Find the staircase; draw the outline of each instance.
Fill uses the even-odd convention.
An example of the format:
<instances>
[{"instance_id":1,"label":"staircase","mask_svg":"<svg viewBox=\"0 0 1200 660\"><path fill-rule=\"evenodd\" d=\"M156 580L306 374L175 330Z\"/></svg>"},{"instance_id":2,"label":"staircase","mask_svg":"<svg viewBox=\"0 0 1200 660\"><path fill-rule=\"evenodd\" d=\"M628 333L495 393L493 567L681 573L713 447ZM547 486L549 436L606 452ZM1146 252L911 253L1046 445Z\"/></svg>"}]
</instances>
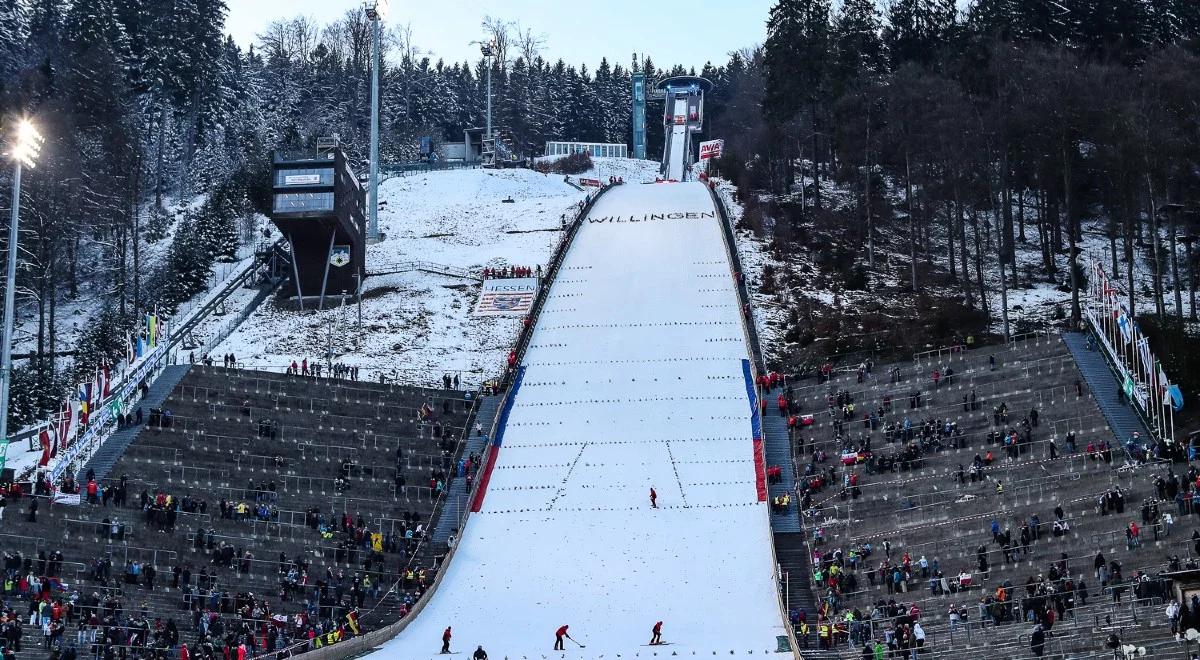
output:
<instances>
[{"instance_id":1,"label":"staircase","mask_svg":"<svg viewBox=\"0 0 1200 660\"><path fill-rule=\"evenodd\" d=\"M468 504L470 494L466 486L466 479L453 478L450 482L443 507L432 536L435 547L443 547L451 535L459 535L458 527ZM504 396L481 396L474 420L485 428L490 428ZM482 454L488 439L486 435L474 432L469 427L462 456L466 456L476 452Z\"/></svg>"},{"instance_id":2,"label":"staircase","mask_svg":"<svg viewBox=\"0 0 1200 660\"><path fill-rule=\"evenodd\" d=\"M792 504L787 515L771 514L771 530L776 533L798 533L802 531L799 520L799 503L796 497L794 472L792 462L790 440L786 422L788 418L779 415L775 403L779 395L784 391L781 387L766 393L767 408L762 420L763 440L767 467L776 466L781 468L781 479L779 483L768 485L768 499L790 493L792 497Z\"/></svg>"},{"instance_id":3,"label":"staircase","mask_svg":"<svg viewBox=\"0 0 1200 660\"><path fill-rule=\"evenodd\" d=\"M761 421L766 465L781 467L780 483L768 484L768 498L773 498L790 492L793 504L786 515L771 513L770 520L780 583L779 587L789 614L792 609L804 613L810 626L809 648L805 650L805 640L798 638L804 657L836 657L836 651L831 655L813 655L816 650L817 596L813 591L810 579L812 572L803 530L799 519L799 502L796 497L791 445L787 424L787 417L779 415L775 403L784 388L776 388L764 395L768 405Z\"/></svg>"},{"instance_id":4,"label":"staircase","mask_svg":"<svg viewBox=\"0 0 1200 660\"><path fill-rule=\"evenodd\" d=\"M1129 403L1122 403L1121 384L1116 379L1099 349L1089 349L1086 334L1069 331L1061 336L1072 354L1078 367L1093 395L1093 399L1103 414L1116 439L1117 447L1121 447L1135 432L1140 432L1146 438L1153 437Z\"/></svg>"},{"instance_id":5,"label":"staircase","mask_svg":"<svg viewBox=\"0 0 1200 660\"><path fill-rule=\"evenodd\" d=\"M94 470L97 482L103 480L137 435L142 427L137 424L119 429L105 440L89 460L82 471L85 475L88 469ZM150 385L148 391L136 406L146 409L161 406L171 392L188 372L191 365L168 365Z\"/></svg>"}]
</instances>

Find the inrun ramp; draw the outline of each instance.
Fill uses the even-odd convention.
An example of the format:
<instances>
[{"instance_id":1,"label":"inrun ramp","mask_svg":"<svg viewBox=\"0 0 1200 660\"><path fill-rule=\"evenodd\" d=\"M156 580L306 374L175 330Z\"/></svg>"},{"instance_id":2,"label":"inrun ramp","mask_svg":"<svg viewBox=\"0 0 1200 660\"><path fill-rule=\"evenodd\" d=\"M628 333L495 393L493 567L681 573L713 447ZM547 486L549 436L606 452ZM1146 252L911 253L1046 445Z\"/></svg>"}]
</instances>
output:
<instances>
[{"instance_id":1,"label":"inrun ramp","mask_svg":"<svg viewBox=\"0 0 1200 660\"><path fill-rule=\"evenodd\" d=\"M702 656L739 657L775 652L785 629L778 599L769 518L761 472L756 470L747 357L739 306L717 216L703 183L618 186L599 200L569 249L536 327L503 438L479 511L469 517L437 592L401 633L374 653L378 659L438 658L444 628L453 626L452 651L468 657L481 644L492 659ZM554 631L564 623L583 648L567 640L565 651L553 651ZM662 620L665 646L648 646L653 624ZM650 487L658 492L658 509L650 508Z\"/></svg>"},{"instance_id":2,"label":"inrun ramp","mask_svg":"<svg viewBox=\"0 0 1200 660\"><path fill-rule=\"evenodd\" d=\"M690 138L686 121L687 105L687 98L674 99L674 108L673 116L675 120L670 128L667 145L667 178L671 180L682 181L685 175L687 166L687 144ZM685 120L680 124L679 119Z\"/></svg>"}]
</instances>

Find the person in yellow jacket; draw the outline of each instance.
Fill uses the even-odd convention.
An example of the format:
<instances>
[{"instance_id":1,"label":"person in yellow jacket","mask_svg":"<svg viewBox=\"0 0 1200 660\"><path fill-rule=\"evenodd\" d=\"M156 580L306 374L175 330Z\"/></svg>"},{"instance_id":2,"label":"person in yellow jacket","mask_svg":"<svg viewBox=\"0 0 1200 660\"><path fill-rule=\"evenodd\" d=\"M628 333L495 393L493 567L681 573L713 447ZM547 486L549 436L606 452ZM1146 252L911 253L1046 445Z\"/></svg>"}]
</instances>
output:
<instances>
[{"instance_id":1,"label":"person in yellow jacket","mask_svg":"<svg viewBox=\"0 0 1200 660\"><path fill-rule=\"evenodd\" d=\"M807 621L802 621L799 625L798 637L802 648L808 648L808 639L810 627Z\"/></svg>"}]
</instances>

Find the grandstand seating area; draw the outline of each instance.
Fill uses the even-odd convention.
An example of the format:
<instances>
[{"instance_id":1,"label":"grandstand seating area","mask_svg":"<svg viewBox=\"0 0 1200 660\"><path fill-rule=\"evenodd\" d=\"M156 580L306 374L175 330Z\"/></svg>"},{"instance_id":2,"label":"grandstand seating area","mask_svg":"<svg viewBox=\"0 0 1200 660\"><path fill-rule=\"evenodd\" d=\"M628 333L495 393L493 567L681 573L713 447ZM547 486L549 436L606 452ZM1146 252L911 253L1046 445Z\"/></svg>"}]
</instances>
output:
<instances>
[{"instance_id":1,"label":"grandstand seating area","mask_svg":"<svg viewBox=\"0 0 1200 660\"><path fill-rule=\"evenodd\" d=\"M1048 334L997 347L933 352L900 364L876 365L860 378L856 368L827 379L792 380L788 385L797 418L812 414L812 424L793 431L793 449L808 557L788 565L777 541L783 570L820 572L810 576L789 575L791 608L833 606L823 612L859 641L828 652L818 651L821 614L806 610L812 657L861 657L862 643L872 631L879 640L905 623L914 606L925 637L920 657L960 657L962 653L986 649L989 657L1028 657L1035 620L1045 622L1044 611L1063 602L1047 637L1046 655L1106 652L1104 641L1112 631L1131 641L1165 640L1159 581L1130 584L1140 570L1150 576L1167 569L1172 554L1185 563L1193 560L1191 526L1180 520L1169 534L1161 514L1178 513L1171 497L1149 507L1160 495L1154 480L1174 472L1186 482L1185 467L1157 459L1140 464L1127 458L1123 438L1114 438L1099 409L1090 394L1060 337ZM1110 573L1102 585L1094 565L1098 553L1120 568L1121 579ZM1010 456L997 437L1011 429L1019 433L1018 454ZM1102 511L1101 497L1120 492L1121 510ZM885 430L890 423L903 429L906 418L913 431L909 441ZM1139 545L1131 548L1125 532L1131 522L1141 528ZM856 406L849 421L837 398L841 391ZM972 478L971 466L990 451L994 459ZM966 616L951 629L950 606L957 606ZM862 624L846 624L846 614L857 610ZM1006 529L1012 536L1007 559L1002 546ZM959 589L959 574L970 574L970 586ZM1109 461L1098 451L1103 440L1111 450ZM1004 586L1007 603L993 604ZM879 414L874 430L864 415ZM1074 452L1068 446L1067 433L1075 433ZM1003 404L1009 410L1005 421L996 410ZM891 583L896 568L901 574L899 585ZM1057 507L1061 507L1062 521L1056 531ZM1091 597L1081 598L1081 580ZM1023 545L1022 533L1035 537Z\"/></svg>"},{"instance_id":2,"label":"grandstand seating area","mask_svg":"<svg viewBox=\"0 0 1200 660\"><path fill-rule=\"evenodd\" d=\"M86 474L79 477L85 502L79 506L47 505L43 498L35 523L28 520L29 497L10 502L0 538L5 552L33 562L33 574L54 574L64 584L52 586L52 597L76 601L77 614L96 595L102 620L109 597L119 600L128 632L155 636L155 619L173 619L179 639L204 656L199 639L206 629L219 656L223 638L247 625L261 646L251 652L283 647L312 630L319 636L341 626L374 627L400 618L430 582L445 545L427 542L451 479L471 480L475 466L462 450L475 409L474 393L194 366L170 394L158 416L144 413L145 426L108 474L96 475L110 495L88 504ZM45 658L41 632L26 624L21 658ZM37 558L58 551L64 555L60 571L40 571ZM77 637L77 625L68 625L62 634L84 655L91 638ZM173 514L159 512L167 495L183 505ZM127 575L134 561L143 565L136 581ZM5 594L9 604L23 609L24 604ZM27 611L16 612L28 624Z\"/></svg>"}]
</instances>

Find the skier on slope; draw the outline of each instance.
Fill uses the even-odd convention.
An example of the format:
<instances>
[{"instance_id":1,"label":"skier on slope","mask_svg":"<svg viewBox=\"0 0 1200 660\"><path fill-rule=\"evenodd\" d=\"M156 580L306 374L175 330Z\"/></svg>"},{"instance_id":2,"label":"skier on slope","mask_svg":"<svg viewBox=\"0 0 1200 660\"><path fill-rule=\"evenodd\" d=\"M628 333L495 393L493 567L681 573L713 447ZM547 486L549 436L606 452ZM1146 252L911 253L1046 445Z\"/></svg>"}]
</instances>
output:
<instances>
[{"instance_id":1,"label":"skier on slope","mask_svg":"<svg viewBox=\"0 0 1200 660\"><path fill-rule=\"evenodd\" d=\"M554 647L554 650L565 650L564 637L570 638L574 641L570 636L568 632L569 625L563 625L555 632L556 639Z\"/></svg>"},{"instance_id":2,"label":"skier on slope","mask_svg":"<svg viewBox=\"0 0 1200 660\"><path fill-rule=\"evenodd\" d=\"M661 630L663 625L663 621L659 621L652 627L652 638L650 641L650 645L658 645L662 644L661 635Z\"/></svg>"},{"instance_id":3,"label":"skier on slope","mask_svg":"<svg viewBox=\"0 0 1200 660\"><path fill-rule=\"evenodd\" d=\"M452 635L452 630L449 625L445 630L442 637L442 647L440 653L445 654L451 653L449 648Z\"/></svg>"},{"instance_id":4,"label":"skier on slope","mask_svg":"<svg viewBox=\"0 0 1200 660\"><path fill-rule=\"evenodd\" d=\"M657 508L657 504L656 502L657 498L657 494L654 488L652 486L650 489L650 499L652 508Z\"/></svg>"}]
</instances>

